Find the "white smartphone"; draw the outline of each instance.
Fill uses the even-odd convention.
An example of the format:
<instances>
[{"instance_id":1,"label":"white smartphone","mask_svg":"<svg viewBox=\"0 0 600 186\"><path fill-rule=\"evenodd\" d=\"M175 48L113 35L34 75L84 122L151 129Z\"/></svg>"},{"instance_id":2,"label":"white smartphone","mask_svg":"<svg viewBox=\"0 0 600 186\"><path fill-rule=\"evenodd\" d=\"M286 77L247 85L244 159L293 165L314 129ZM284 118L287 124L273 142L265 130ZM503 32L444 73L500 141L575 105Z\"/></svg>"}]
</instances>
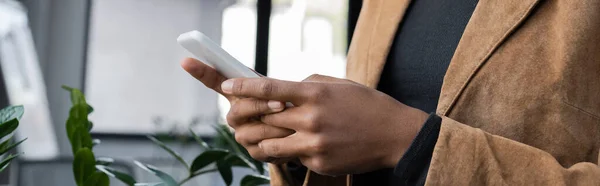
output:
<instances>
[{"instance_id":1,"label":"white smartphone","mask_svg":"<svg viewBox=\"0 0 600 186\"><path fill-rule=\"evenodd\" d=\"M177 39L178 43L188 51L194 55L199 60L207 65L212 67L227 78L247 78L264 77L264 76L252 70L244 65L228 53L222 48L199 31L191 31L181 34ZM286 107L292 107L294 106L291 102L286 102Z\"/></svg>"},{"instance_id":2,"label":"white smartphone","mask_svg":"<svg viewBox=\"0 0 600 186\"><path fill-rule=\"evenodd\" d=\"M202 33L198 31L191 31L182 34L177 38L177 42L184 48L195 56L200 61L212 67L224 76L228 78L247 78L260 77L262 76L244 65L232 56L217 44Z\"/></svg>"}]
</instances>

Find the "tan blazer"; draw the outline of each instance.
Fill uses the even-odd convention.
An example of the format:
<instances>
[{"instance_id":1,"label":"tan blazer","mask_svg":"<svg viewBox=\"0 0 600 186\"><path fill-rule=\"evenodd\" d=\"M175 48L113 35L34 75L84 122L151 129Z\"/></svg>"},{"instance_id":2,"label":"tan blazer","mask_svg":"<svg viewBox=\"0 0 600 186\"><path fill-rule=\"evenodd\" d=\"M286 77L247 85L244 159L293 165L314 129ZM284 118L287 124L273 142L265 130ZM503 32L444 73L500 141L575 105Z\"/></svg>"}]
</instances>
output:
<instances>
[{"instance_id":1,"label":"tan blazer","mask_svg":"<svg viewBox=\"0 0 600 186\"><path fill-rule=\"evenodd\" d=\"M437 112L443 118L441 130L433 155L426 185L600 185L600 169L598 165L600 141L600 0L480 0L465 30L445 76ZM377 84L398 26L410 0L365 0L348 57L347 78L374 88ZM325 177L309 172L305 185L350 185L351 177ZM271 165L273 185L286 185L281 169Z\"/></svg>"}]
</instances>

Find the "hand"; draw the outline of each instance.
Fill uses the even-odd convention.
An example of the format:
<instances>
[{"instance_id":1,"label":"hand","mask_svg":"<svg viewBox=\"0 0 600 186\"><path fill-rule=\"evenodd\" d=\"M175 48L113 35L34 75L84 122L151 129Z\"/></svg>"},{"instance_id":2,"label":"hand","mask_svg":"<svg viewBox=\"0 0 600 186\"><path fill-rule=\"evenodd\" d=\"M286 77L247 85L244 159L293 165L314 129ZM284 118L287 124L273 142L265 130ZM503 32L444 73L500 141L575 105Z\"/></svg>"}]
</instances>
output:
<instances>
[{"instance_id":1,"label":"hand","mask_svg":"<svg viewBox=\"0 0 600 186\"><path fill-rule=\"evenodd\" d=\"M226 80L221 86L225 94L242 97L250 97L266 100L275 100L285 102L291 102L296 106L274 114L264 115L261 119L264 123L297 131L288 137L266 139L258 144L266 155L274 157L298 157L303 165L320 174L327 175L356 174L383 168L389 168L394 167L409 146L429 115L424 112L401 103L383 93L350 81L324 76L314 75L302 82L293 82L262 78L243 78Z\"/></svg>"},{"instance_id":2,"label":"hand","mask_svg":"<svg viewBox=\"0 0 600 186\"><path fill-rule=\"evenodd\" d=\"M227 98L232 105L227 117L229 125L236 130L235 135L236 141L246 148L251 155L257 160L268 161L275 163L282 163L290 160L288 159L281 159L269 157L262 152L258 147L258 143L264 139L285 137L295 132L294 131L265 124L261 122L258 118L263 115L280 111L284 109L283 103L276 101L269 101L252 98L246 98L224 94L220 86L223 81L227 80L227 78L218 73L215 69L191 58L187 58L182 61L181 65L184 70L208 87Z\"/></svg>"}]
</instances>

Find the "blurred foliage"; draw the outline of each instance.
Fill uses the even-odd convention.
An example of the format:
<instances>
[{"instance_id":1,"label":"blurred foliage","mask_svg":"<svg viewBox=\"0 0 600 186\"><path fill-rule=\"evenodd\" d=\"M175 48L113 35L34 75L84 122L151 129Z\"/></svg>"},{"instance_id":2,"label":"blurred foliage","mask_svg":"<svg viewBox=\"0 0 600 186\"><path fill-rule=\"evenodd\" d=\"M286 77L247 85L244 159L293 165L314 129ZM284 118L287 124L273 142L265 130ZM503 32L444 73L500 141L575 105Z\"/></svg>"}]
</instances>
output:
<instances>
[{"instance_id":1,"label":"blurred foliage","mask_svg":"<svg viewBox=\"0 0 600 186\"><path fill-rule=\"evenodd\" d=\"M184 184L197 176L202 175L207 173L218 172L227 186L231 185L233 178L232 167L241 167L253 170L258 175L248 175L241 179L241 186L255 186L269 184L269 177L262 176L265 172L265 166L262 162L252 159L247 151L239 144L234 139L232 131L226 125L215 125L214 128L217 132L215 139L215 143L211 146L194 133L190 128L189 135L174 135L175 139L185 139L184 142L188 142L189 136L193 137L193 141L203 150L190 164L183 159L180 154L165 144L163 141L173 137L172 133L162 134L155 136L146 136L149 140L168 153L186 169L188 175L183 179L178 181L172 176L152 165L137 161L133 162L142 169L154 175L162 181L159 183L139 183L132 176L109 167L113 160L109 158L96 158L92 150L94 146L101 142L97 139L92 139L90 134L93 124L88 119L88 115L94 110L91 106L87 104L84 96L81 91L70 87L62 86L71 93L71 100L73 104L66 125L67 133L74 155L73 169L77 186L109 186L108 176L113 177L130 186L179 186ZM194 119L193 123L198 123Z\"/></svg>"},{"instance_id":2,"label":"blurred foliage","mask_svg":"<svg viewBox=\"0 0 600 186\"><path fill-rule=\"evenodd\" d=\"M88 120L88 115L93 112L93 108L87 104L84 94L80 90L63 85L63 89L67 90L70 94L72 105L69 112L69 116L65 125L67 133L67 136L71 145L72 151L74 158L72 165L75 183L79 186L108 186L110 185L108 176L121 175L126 175L126 174L113 169L108 168L113 161L111 158L96 158L92 150L94 146L100 145L100 140L91 138L90 132L93 127L93 123ZM133 186L136 181L124 182L128 185ZM132 180L134 179L130 176L127 176Z\"/></svg>"},{"instance_id":3,"label":"blurred foliage","mask_svg":"<svg viewBox=\"0 0 600 186\"><path fill-rule=\"evenodd\" d=\"M0 168L0 172L4 171L10 164L12 160L19 156L19 154L10 154L6 156L9 152L24 141L27 139L23 139L17 142L13 142L13 132L18 128L19 122L24 112L23 106L10 106L1 110L0 111Z\"/></svg>"}]
</instances>

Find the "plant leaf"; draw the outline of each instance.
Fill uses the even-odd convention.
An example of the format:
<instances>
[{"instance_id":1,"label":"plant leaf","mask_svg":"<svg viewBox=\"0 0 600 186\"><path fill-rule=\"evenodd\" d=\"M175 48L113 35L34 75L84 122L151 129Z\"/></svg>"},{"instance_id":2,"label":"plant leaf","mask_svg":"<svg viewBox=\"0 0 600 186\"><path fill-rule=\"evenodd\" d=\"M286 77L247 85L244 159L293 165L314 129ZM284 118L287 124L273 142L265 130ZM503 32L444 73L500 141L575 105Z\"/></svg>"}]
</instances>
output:
<instances>
[{"instance_id":1,"label":"plant leaf","mask_svg":"<svg viewBox=\"0 0 600 186\"><path fill-rule=\"evenodd\" d=\"M71 101L73 105L81 103L86 103L85 98L83 94L80 90L71 87L65 86L67 85L62 85L62 88L70 92ZM94 110L92 106L88 105L88 114L92 113Z\"/></svg>"},{"instance_id":2,"label":"plant leaf","mask_svg":"<svg viewBox=\"0 0 600 186\"><path fill-rule=\"evenodd\" d=\"M79 149L84 148L92 149L93 145L90 133L85 129L80 127L79 127L77 128L76 128L73 134L73 136L72 145L71 143L73 153L75 154Z\"/></svg>"},{"instance_id":3,"label":"plant leaf","mask_svg":"<svg viewBox=\"0 0 600 186\"><path fill-rule=\"evenodd\" d=\"M189 130L196 142L201 145L202 148L203 146L203 150L207 150L212 148L204 141L190 128Z\"/></svg>"},{"instance_id":4,"label":"plant leaf","mask_svg":"<svg viewBox=\"0 0 600 186\"><path fill-rule=\"evenodd\" d=\"M229 130L228 126L224 125L213 125L213 127L217 132L217 137L216 141L220 140L225 142L227 144L223 144L227 146L230 150L231 149L239 155L244 159L249 161L253 163L258 173L263 174L265 173L264 163L257 160L253 159L250 155L245 149L245 148L235 141L234 134Z\"/></svg>"},{"instance_id":5,"label":"plant leaf","mask_svg":"<svg viewBox=\"0 0 600 186\"><path fill-rule=\"evenodd\" d=\"M73 135L78 127L84 127L85 129L89 129L89 122L87 118L87 107L81 104L77 104L72 106L69 112L69 118L67 119L66 126L67 134L69 138L71 143L73 143L72 139L71 141Z\"/></svg>"},{"instance_id":6,"label":"plant leaf","mask_svg":"<svg viewBox=\"0 0 600 186\"><path fill-rule=\"evenodd\" d=\"M0 124L0 138L4 138L6 136L10 134L15 130L16 130L19 124L19 122L17 118L14 118Z\"/></svg>"},{"instance_id":7,"label":"plant leaf","mask_svg":"<svg viewBox=\"0 0 600 186\"><path fill-rule=\"evenodd\" d=\"M237 154L233 154L229 156L228 156L225 161L229 163L230 165L235 166L242 167L246 167L254 170L257 171L257 169L255 165L253 163Z\"/></svg>"},{"instance_id":8,"label":"plant leaf","mask_svg":"<svg viewBox=\"0 0 600 186\"><path fill-rule=\"evenodd\" d=\"M73 171L75 178L76 183L80 186L85 186L83 185L85 181L91 174L95 172L95 160L93 152L88 148L80 148L75 155L73 163Z\"/></svg>"},{"instance_id":9,"label":"plant leaf","mask_svg":"<svg viewBox=\"0 0 600 186\"><path fill-rule=\"evenodd\" d=\"M106 157L100 157L96 158L96 165L100 165L107 166L112 164L113 162L114 164L114 159Z\"/></svg>"},{"instance_id":10,"label":"plant leaf","mask_svg":"<svg viewBox=\"0 0 600 186\"><path fill-rule=\"evenodd\" d=\"M70 139L71 143L72 153L75 154L76 154L77 151L82 148L82 144L80 139L82 134L78 133L74 133L72 139Z\"/></svg>"},{"instance_id":11,"label":"plant leaf","mask_svg":"<svg viewBox=\"0 0 600 186\"><path fill-rule=\"evenodd\" d=\"M134 184L134 186L166 186L166 184L162 183L138 183Z\"/></svg>"},{"instance_id":12,"label":"plant leaf","mask_svg":"<svg viewBox=\"0 0 600 186\"><path fill-rule=\"evenodd\" d=\"M5 142L9 142L10 142L12 138L10 139L8 139L8 140L0 145L0 155L1 155L9 151L17 146L27 139L27 138L24 139L18 142L14 143L10 145L7 145L9 144Z\"/></svg>"},{"instance_id":13,"label":"plant leaf","mask_svg":"<svg viewBox=\"0 0 600 186\"><path fill-rule=\"evenodd\" d=\"M217 168L222 178L227 186L231 185L233 178L232 168L231 165L226 162L222 160L220 160L216 162Z\"/></svg>"},{"instance_id":14,"label":"plant leaf","mask_svg":"<svg viewBox=\"0 0 600 186\"><path fill-rule=\"evenodd\" d=\"M91 105L87 104L88 108L87 110L89 115L90 114L94 111L94 109Z\"/></svg>"},{"instance_id":15,"label":"plant leaf","mask_svg":"<svg viewBox=\"0 0 600 186\"><path fill-rule=\"evenodd\" d=\"M230 153L226 150L214 149L213 150L209 150L205 151L195 158L193 162L191 167L190 172L193 173L197 171L218 160L222 159Z\"/></svg>"},{"instance_id":16,"label":"plant leaf","mask_svg":"<svg viewBox=\"0 0 600 186\"><path fill-rule=\"evenodd\" d=\"M15 106L9 106L0 110L0 123L4 123L10 120L15 119L19 120L21 119L24 112L24 108L22 105L19 105Z\"/></svg>"},{"instance_id":17,"label":"plant leaf","mask_svg":"<svg viewBox=\"0 0 600 186\"><path fill-rule=\"evenodd\" d=\"M12 136L10 137L1 143L0 144L0 149L4 149L10 145L14 136ZM0 154L1 156L1 152Z\"/></svg>"},{"instance_id":18,"label":"plant leaf","mask_svg":"<svg viewBox=\"0 0 600 186\"><path fill-rule=\"evenodd\" d=\"M64 85L62 85L61 88L63 88L65 90L69 91L69 92L73 90L74 88Z\"/></svg>"},{"instance_id":19,"label":"plant leaf","mask_svg":"<svg viewBox=\"0 0 600 186\"><path fill-rule=\"evenodd\" d=\"M69 87L65 85L63 85L62 88L70 92L70 96L72 104L74 105L81 104L81 103L86 104L85 97L83 93L79 90L75 88Z\"/></svg>"},{"instance_id":20,"label":"plant leaf","mask_svg":"<svg viewBox=\"0 0 600 186\"><path fill-rule=\"evenodd\" d=\"M10 162L7 162L4 166L0 167L0 173L2 173L9 165L10 167Z\"/></svg>"},{"instance_id":21,"label":"plant leaf","mask_svg":"<svg viewBox=\"0 0 600 186\"><path fill-rule=\"evenodd\" d=\"M101 172L94 172L88 177L82 186L109 186L110 182L109 183L109 178L105 173Z\"/></svg>"},{"instance_id":22,"label":"plant leaf","mask_svg":"<svg viewBox=\"0 0 600 186\"><path fill-rule=\"evenodd\" d=\"M180 162L189 170L190 168L188 164L185 161L178 153L174 151L165 144L157 139L151 136L147 136L147 138L148 138L156 144L162 148L174 157Z\"/></svg>"},{"instance_id":23,"label":"plant leaf","mask_svg":"<svg viewBox=\"0 0 600 186\"><path fill-rule=\"evenodd\" d=\"M94 125L93 126L93 122L89 121L88 122L87 127L89 132L90 131L92 130Z\"/></svg>"},{"instance_id":24,"label":"plant leaf","mask_svg":"<svg viewBox=\"0 0 600 186\"><path fill-rule=\"evenodd\" d=\"M13 154L0 161L0 172L2 172L7 166L8 168L8 166L12 160L19 156L21 154Z\"/></svg>"},{"instance_id":25,"label":"plant leaf","mask_svg":"<svg viewBox=\"0 0 600 186\"><path fill-rule=\"evenodd\" d=\"M153 174L162 180L165 185L168 186L178 186L177 183L174 178L167 174L159 170L155 167L150 165L144 164L138 161L134 161L135 164L141 168Z\"/></svg>"},{"instance_id":26,"label":"plant leaf","mask_svg":"<svg viewBox=\"0 0 600 186\"><path fill-rule=\"evenodd\" d=\"M217 132L218 136L219 137L225 141L227 143L229 147L231 147L233 151L237 153L242 154L242 150L239 148L238 144L235 140L233 136L233 133L229 130L228 126L222 125L213 125L213 129L214 127Z\"/></svg>"},{"instance_id":27,"label":"plant leaf","mask_svg":"<svg viewBox=\"0 0 600 186\"><path fill-rule=\"evenodd\" d=\"M242 179L240 185L243 186L256 186L268 184L270 183L270 181L269 177L257 175L248 175L243 178Z\"/></svg>"},{"instance_id":28,"label":"plant leaf","mask_svg":"<svg viewBox=\"0 0 600 186\"><path fill-rule=\"evenodd\" d=\"M117 179L129 186L133 186L136 185L136 180L131 176L127 174L108 167L100 165L97 165L96 168L109 176Z\"/></svg>"},{"instance_id":29,"label":"plant leaf","mask_svg":"<svg viewBox=\"0 0 600 186\"><path fill-rule=\"evenodd\" d=\"M256 169L260 175L264 174L265 170L265 163L264 163L253 158L251 156L246 149L239 144L238 145L242 152L242 154L239 154L242 159L252 162L256 168Z\"/></svg>"}]
</instances>

